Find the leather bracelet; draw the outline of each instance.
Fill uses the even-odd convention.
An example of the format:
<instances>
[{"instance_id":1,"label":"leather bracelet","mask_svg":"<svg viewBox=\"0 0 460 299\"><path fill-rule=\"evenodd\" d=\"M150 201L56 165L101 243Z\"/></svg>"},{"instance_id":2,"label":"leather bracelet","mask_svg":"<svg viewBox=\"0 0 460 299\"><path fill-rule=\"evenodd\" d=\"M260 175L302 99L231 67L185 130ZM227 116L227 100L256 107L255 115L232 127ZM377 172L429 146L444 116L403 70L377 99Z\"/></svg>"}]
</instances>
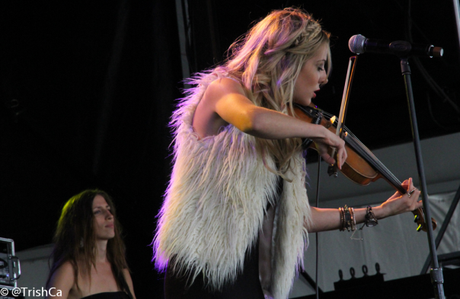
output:
<instances>
[{"instance_id":1,"label":"leather bracelet","mask_svg":"<svg viewBox=\"0 0 460 299\"><path fill-rule=\"evenodd\" d=\"M339 229L340 231L344 231L345 230L345 226L344 209L341 207L337 208L339 209L340 217L340 224L341 224Z\"/></svg>"},{"instance_id":2,"label":"leather bracelet","mask_svg":"<svg viewBox=\"0 0 460 299\"><path fill-rule=\"evenodd\" d=\"M372 227L377 225L378 223L378 221L373 212L371 206L368 206L366 212L365 216L365 220L364 222L367 227Z\"/></svg>"}]
</instances>

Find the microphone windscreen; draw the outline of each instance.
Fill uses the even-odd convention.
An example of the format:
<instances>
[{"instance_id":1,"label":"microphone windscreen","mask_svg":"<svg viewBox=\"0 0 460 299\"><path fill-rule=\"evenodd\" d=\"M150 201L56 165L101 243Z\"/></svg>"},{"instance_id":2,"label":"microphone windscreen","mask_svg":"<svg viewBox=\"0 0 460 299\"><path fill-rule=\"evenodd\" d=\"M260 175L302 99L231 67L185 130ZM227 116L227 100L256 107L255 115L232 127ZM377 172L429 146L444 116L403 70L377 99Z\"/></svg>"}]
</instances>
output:
<instances>
[{"instance_id":1,"label":"microphone windscreen","mask_svg":"<svg viewBox=\"0 0 460 299\"><path fill-rule=\"evenodd\" d=\"M349 40L348 44L350 51L356 54L359 54L364 53L364 43L366 39L363 35L359 34L355 35L353 35Z\"/></svg>"}]
</instances>

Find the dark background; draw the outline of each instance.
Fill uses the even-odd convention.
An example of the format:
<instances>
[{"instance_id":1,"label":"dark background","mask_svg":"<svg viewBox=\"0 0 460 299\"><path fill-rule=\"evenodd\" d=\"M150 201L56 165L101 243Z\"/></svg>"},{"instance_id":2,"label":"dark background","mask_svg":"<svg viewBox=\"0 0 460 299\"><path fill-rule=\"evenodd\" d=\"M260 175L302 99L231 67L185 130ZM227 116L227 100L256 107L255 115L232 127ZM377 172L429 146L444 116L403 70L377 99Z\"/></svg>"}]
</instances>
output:
<instances>
[{"instance_id":1,"label":"dark background","mask_svg":"<svg viewBox=\"0 0 460 299\"><path fill-rule=\"evenodd\" d=\"M151 297L160 298L162 294L162 276L156 272L151 261L151 243L156 219L171 167L168 145L171 141L168 120L180 93L182 74L177 16L175 1L9 1L0 1L0 208L1 214L0 237L14 239L17 251L51 243L56 223L63 205L67 199L87 188L101 188L113 196L124 231L128 258L138 298ZM304 7L324 24L325 29L333 33L333 71L329 83L316 99L316 104L327 111L338 115L349 57L353 55L347 48L348 39L355 34L386 40L405 40L444 47L444 58L410 59L419 132L422 139L460 131L459 94L459 50L453 10L450 1L394 1L202 1L180 1L187 10L190 22L186 22L189 67L192 72L211 67L223 59L225 51L232 41L249 29L251 23L263 17L271 10L293 5ZM348 110L346 124L371 150L410 141L412 137L404 85L398 57L367 53L359 57Z\"/></svg>"}]
</instances>

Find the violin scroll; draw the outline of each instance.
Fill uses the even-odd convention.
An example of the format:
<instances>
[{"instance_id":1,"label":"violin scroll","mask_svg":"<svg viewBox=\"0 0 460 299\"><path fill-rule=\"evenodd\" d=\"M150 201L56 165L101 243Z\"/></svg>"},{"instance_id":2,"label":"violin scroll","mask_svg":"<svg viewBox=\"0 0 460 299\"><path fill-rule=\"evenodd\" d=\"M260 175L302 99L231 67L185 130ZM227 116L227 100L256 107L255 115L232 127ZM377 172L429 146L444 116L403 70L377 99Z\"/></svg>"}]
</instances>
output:
<instances>
[{"instance_id":1,"label":"violin scroll","mask_svg":"<svg viewBox=\"0 0 460 299\"><path fill-rule=\"evenodd\" d=\"M428 230L426 222L424 218L423 209L421 208L419 208L411 212L414 214L414 221L418 226L417 225L417 230L418 232L422 230L422 231L427 232ZM433 218L431 218L432 225L432 229L435 230L437 226L437 223L435 219Z\"/></svg>"}]
</instances>

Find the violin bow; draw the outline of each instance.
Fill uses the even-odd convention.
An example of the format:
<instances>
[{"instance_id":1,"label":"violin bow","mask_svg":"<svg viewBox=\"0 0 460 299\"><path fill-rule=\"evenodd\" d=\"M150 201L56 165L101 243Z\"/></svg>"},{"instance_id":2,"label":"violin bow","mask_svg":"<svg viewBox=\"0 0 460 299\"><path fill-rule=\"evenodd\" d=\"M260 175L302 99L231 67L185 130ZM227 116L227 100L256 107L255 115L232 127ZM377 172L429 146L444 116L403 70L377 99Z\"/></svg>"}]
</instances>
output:
<instances>
[{"instance_id":1,"label":"violin bow","mask_svg":"<svg viewBox=\"0 0 460 299\"><path fill-rule=\"evenodd\" d=\"M344 138L343 134L345 134L343 128L345 124L345 120L348 106L349 99L351 91L351 87L354 76L357 59L357 56L351 56L349 59L348 68L344 86L344 90L343 92L341 104L338 121L337 119L336 135L341 137L342 139ZM336 158L336 163L328 167L328 174L331 176L337 177L338 175L337 165L338 159ZM336 149L332 149L332 157L336 156L336 153Z\"/></svg>"}]
</instances>

